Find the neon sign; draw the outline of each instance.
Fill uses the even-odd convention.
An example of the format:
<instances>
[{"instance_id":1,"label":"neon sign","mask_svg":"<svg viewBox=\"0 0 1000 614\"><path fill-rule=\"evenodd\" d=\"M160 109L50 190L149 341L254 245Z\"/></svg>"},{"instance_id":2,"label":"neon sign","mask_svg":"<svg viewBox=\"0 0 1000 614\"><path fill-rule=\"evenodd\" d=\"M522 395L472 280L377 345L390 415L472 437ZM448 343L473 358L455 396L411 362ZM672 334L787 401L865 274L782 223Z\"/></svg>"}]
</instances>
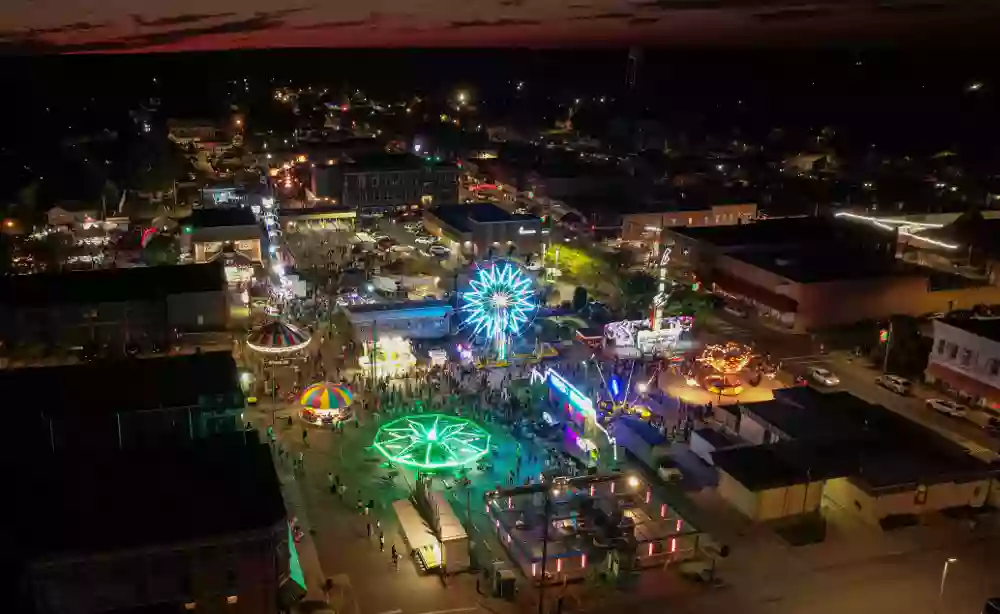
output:
<instances>
[{"instance_id":1,"label":"neon sign","mask_svg":"<svg viewBox=\"0 0 1000 614\"><path fill-rule=\"evenodd\" d=\"M545 375L549 384L565 396L570 404L578 410L591 416L596 418L596 412L590 399L589 399L573 386L559 374L551 369L547 369Z\"/></svg>"}]
</instances>

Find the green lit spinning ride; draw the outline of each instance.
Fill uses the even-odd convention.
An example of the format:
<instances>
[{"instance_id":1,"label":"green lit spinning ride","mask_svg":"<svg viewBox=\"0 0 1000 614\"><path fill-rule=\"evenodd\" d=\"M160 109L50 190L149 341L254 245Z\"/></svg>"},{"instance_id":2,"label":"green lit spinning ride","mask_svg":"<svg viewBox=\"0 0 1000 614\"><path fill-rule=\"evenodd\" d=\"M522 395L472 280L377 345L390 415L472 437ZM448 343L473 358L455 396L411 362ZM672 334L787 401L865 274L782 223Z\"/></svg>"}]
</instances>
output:
<instances>
[{"instance_id":1,"label":"green lit spinning ride","mask_svg":"<svg viewBox=\"0 0 1000 614\"><path fill-rule=\"evenodd\" d=\"M375 448L391 462L420 469L442 469L459 467L475 461L490 451L490 435L474 422L458 417L439 414L422 414L395 419L379 428L374 441Z\"/></svg>"}]
</instances>

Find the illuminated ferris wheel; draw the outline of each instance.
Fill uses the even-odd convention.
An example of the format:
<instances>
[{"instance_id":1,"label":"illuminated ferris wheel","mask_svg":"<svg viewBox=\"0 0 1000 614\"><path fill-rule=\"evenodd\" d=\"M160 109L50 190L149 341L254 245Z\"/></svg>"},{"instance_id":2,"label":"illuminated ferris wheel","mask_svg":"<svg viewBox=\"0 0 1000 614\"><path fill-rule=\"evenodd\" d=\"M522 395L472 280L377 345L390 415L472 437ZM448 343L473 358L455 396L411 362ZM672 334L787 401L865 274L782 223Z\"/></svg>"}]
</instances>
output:
<instances>
[{"instance_id":1,"label":"illuminated ferris wheel","mask_svg":"<svg viewBox=\"0 0 1000 614\"><path fill-rule=\"evenodd\" d=\"M504 260L495 260L480 266L470 282L470 289L461 293L461 311L464 317L463 324L472 328L472 334L492 339L498 361L506 360L510 338L521 335L537 309L533 281L517 264Z\"/></svg>"}]
</instances>

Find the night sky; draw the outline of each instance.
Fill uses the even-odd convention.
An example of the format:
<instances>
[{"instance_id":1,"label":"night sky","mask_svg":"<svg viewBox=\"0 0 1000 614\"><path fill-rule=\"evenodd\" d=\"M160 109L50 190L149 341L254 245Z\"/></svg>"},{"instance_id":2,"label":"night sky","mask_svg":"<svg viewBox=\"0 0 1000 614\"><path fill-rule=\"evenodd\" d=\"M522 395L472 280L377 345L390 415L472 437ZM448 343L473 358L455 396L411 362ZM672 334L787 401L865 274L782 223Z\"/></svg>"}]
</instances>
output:
<instances>
[{"instance_id":1,"label":"night sky","mask_svg":"<svg viewBox=\"0 0 1000 614\"><path fill-rule=\"evenodd\" d=\"M274 47L335 47L526 46L531 47L625 45L813 44L825 42L902 40L923 43L966 41L990 35L984 28L995 28L1000 16L1000 3L983 0L670 0L369 0L363 2L296 0L6 0L0 9L0 52L27 53L133 52Z\"/></svg>"}]
</instances>

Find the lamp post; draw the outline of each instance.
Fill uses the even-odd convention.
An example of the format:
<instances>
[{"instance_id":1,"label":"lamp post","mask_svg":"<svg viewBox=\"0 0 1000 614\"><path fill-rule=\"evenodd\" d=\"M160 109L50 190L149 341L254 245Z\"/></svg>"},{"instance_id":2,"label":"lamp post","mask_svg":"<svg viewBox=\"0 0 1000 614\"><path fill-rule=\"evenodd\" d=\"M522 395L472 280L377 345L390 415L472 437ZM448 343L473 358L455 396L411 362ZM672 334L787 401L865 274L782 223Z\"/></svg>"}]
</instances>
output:
<instances>
[{"instance_id":1,"label":"lamp post","mask_svg":"<svg viewBox=\"0 0 1000 614\"><path fill-rule=\"evenodd\" d=\"M934 610L935 614L940 612L943 605L943 599L947 577L950 565L956 562L959 559L951 557L946 560L943 566L941 577L937 604Z\"/></svg>"}]
</instances>

